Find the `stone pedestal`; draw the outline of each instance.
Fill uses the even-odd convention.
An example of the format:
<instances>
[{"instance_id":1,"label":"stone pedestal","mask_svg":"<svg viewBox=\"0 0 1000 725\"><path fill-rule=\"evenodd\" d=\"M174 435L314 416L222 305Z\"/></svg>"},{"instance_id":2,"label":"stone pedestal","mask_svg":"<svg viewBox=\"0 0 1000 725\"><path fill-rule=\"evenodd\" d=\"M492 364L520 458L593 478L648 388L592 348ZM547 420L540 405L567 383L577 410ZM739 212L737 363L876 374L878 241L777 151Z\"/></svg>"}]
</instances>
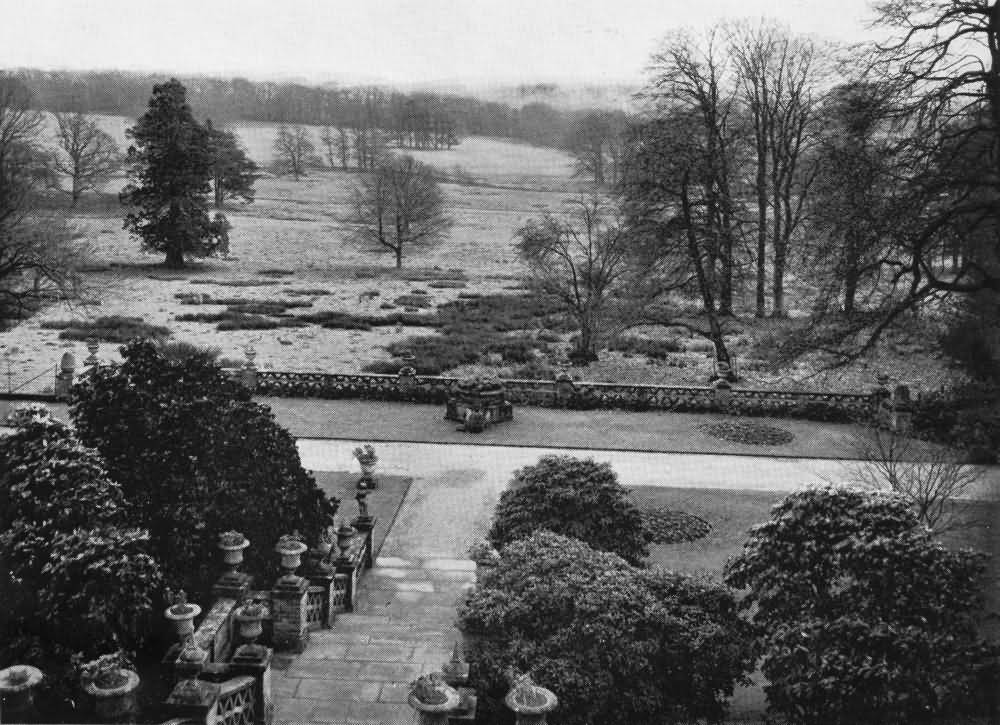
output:
<instances>
[{"instance_id":1,"label":"stone pedestal","mask_svg":"<svg viewBox=\"0 0 1000 725\"><path fill-rule=\"evenodd\" d=\"M244 600L247 596L252 585L252 577L246 573L235 571L230 571L222 575L213 586L212 591L213 599L232 599L238 602Z\"/></svg>"},{"instance_id":2,"label":"stone pedestal","mask_svg":"<svg viewBox=\"0 0 1000 725\"><path fill-rule=\"evenodd\" d=\"M272 725L274 713L274 702L271 681L271 664L273 656L273 650L264 646L251 644L242 646L237 649L230 665L230 671L234 676L243 675L254 677L255 681L255 699L254 708L256 725Z\"/></svg>"},{"instance_id":3,"label":"stone pedestal","mask_svg":"<svg viewBox=\"0 0 1000 725\"><path fill-rule=\"evenodd\" d=\"M308 582L300 577L294 582L283 578L272 591L273 644L276 650L300 653L304 651L309 635L307 620L307 602Z\"/></svg>"},{"instance_id":4,"label":"stone pedestal","mask_svg":"<svg viewBox=\"0 0 1000 725\"><path fill-rule=\"evenodd\" d=\"M134 722L139 712L138 702L136 691L139 685L139 676L131 670L121 670L126 677L126 682L118 687L104 689L92 683L87 683L84 687L85 691L95 699L95 711L99 722Z\"/></svg>"}]
</instances>

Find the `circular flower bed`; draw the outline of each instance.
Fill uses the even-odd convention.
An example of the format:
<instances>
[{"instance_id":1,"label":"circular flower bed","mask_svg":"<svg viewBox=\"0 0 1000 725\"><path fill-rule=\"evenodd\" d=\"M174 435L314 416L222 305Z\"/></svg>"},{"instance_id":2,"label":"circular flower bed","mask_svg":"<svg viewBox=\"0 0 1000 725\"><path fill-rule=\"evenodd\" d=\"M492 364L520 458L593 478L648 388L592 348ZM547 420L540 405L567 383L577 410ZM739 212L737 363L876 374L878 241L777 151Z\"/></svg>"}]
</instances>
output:
<instances>
[{"instance_id":1,"label":"circular flower bed","mask_svg":"<svg viewBox=\"0 0 1000 725\"><path fill-rule=\"evenodd\" d=\"M742 444L762 446L767 445L782 445L791 442L794 438L794 434L781 428L763 423L738 421L699 425L700 430L713 437Z\"/></svg>"},{"instance_id":2,"label":"circular flower bed","mask_svg":"<svg viewBox=\"0 0 1000 725\"><path fill-rule=\"evenodd\" d=\"M641 509L641 514L645 528L652 536L651 542L655 544L669 544L692 541L702 538L711 531L711 525L703 519L692 514L663 507Z\"/></svg>"}]
</instances>

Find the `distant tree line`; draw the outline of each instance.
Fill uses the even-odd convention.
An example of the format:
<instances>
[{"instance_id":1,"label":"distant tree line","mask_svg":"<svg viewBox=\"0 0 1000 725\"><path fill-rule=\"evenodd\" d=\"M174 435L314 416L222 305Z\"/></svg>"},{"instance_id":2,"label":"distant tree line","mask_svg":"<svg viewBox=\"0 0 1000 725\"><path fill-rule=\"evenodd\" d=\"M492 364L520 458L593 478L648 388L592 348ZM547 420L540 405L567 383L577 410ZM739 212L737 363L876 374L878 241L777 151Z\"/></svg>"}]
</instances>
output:
<instances>
[{"instance_id":1,"label":"distant tree line","mask_svg":"<svg viewBox=\"0 0 1000 725\"><path fill-rule=\"evenodd\" d=\"M326 126L363 139L366 129L378 129L399 146L420 149L453 147L464 134L513 139L549 147L563 147L575 124L587 112L561 110L540 101L519 106L455 95L423 92L404 93L371 86L359 87L310 86L296 83L198 77L180 79L187 90L190 105L197 117L210 117L221 123L245 121ZM142 114L153 87L169 80L168 76L117 71L45 71L25 68L15 74L31 91L35 108L53 112L82 111L91 113L137 117Z\"/></svg>"}]
</instances>

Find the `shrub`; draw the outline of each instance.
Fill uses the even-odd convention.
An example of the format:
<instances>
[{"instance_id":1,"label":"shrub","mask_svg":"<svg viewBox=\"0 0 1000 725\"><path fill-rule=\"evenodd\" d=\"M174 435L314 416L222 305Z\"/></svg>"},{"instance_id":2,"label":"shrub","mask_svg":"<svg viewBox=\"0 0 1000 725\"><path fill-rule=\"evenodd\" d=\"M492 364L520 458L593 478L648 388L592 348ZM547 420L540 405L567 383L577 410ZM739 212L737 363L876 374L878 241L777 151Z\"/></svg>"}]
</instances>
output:
<instances>
[{"instance_id":1,"label":"shrub","mask_svg":"<svg viewBox=\"0 0 1000 725\"><path fill-rule=\"evenodd\" d=\"M535 465L517 469L507 490L501 496L487 537L498 550L541 529L576 538L599 550L613 552L632 564L640 564L648 554L649 537L643 525L640 512L629 500L610 464L558 455L545 455Z\"/></svg>"},{"instance_id":2,"label":"shrub","mask_svg":"<svg viewBox=\"0 0 1000 725\"><path fill-rule=\"evenodd\" d=\"M862 489L827 487L793 493L773 509L770 520L753 528L741 554L726 566L726 583L750 591L740 604L757 628L770 709L800 723L831 725L862 723L908 723L942 713L958 713L971 689L986 651L977 639L974 612L978 610L983 557L968 550L953 553L936 543L905 500L895 495Z\"/></svg>"},{"instance_id":3,"label":"shrub","mask_svg":"<svg viewBox=\"0 0 1000 725\"><path fill-rule=\"evenodd\" d=\"M404 295L397 297L393 300L394 304L398 306L416 308L429 308L432 303L431 299L425 293L421 294L415 294Z\"/></svg>"},{"instance_id":4,"label":"shrub","mask_svg":"<svg viewBox=\"0 0 1000 725\"><path fill-rule=\"evenodd\" d=\"M677 338L653 339L631 336L623 336L618 338L609 345L609 350L627 353L644 355L649 358L664 360L672 353L682 352L684 347Z\"/></svg>"},{"instance_id":5,"label":"shrub","mask_svg":"<svg viewBox=\"0 0 1000 725\"><path fill-rule=\"evenodd\" d=\"M0 469L0 559L4 562L0 585L5 621L0 663L24 657L41 665L66 665L72 652L95 654L117 645L134 646L141 644L149 623L153 594L158 588L161 572L148 553L148 531L125 527L130 515L121 488L109 479L99 453L82 445L67 425L49 418L33 420L17 432L0 440L0 459L7 464Z\"/></svg>"},{"instance_id":6,"label":"shrub","mask_svg":"<svg viewBox=\"0 0 1000 725\"><path fill-rule=\"evenodd\" d=\"M170 585L202 592L218 574L216 561L205 553L213 551L218 533L237 527L253 542L246 555L246 570L259 577L273 573L273 546L280 536L296 529L314 538L336 512L337 501L328 499L302 465L292 436L276 423L269 409L251 401L248 392L202 356L168 361L148 342L137 341L122 348L123 363L118 369L102 369L73 388L70 410L82 440L101 451L112 477L120 483L130 508L130 520L151 530L151 547Z\"/></svg>"},{"instance_id":7,"label":"shrub","mask_svg":"<svg viewBox=\"0 0 1000 725\"><path fill-rule=\"evenodd\" d=\"M632 725L704 718L714 722L724 714L726 698L754 667L748 627L738 618L734 598L725 587L665 571L636 569L615 554L597 551L580 541L544 531L507 545L497 566L484 576L459 611L460 626L478 641L468 655L485 722L509 716L500 703L509 686L505 674L509 668L531 672L536 682L556 692L561 705L550 717L552 722Z\"/></svg>"},{"instance_id":8,"label":"shrub","mask_svg":"<svg viewBox=\"0 0 1000 725\"><path fill-rule=\"evenodd\" d=\"M61 329L60 339L77 340L86 340L92 337L104 342L121 343L136 337L160 339L168 337L171 333L167 327L152 325L137 317L113 315L99 317L91 321L75 320L44 321L40 326L44 329Z\"/></svg>"},{"instance_id":9,"label":"shrub","mask_svg":"<svg viewBox=\"0 0 1000 725\"><path fill-rule=\"evenodd\" d=\"M1000 448L1000 389L993 385L969 384L952 391L928 393L913 404L912 425L914 434L923 439L937 442L967 451L972 462L986 464L997 462L997 452Z\"/></svg>"}]
</instances>

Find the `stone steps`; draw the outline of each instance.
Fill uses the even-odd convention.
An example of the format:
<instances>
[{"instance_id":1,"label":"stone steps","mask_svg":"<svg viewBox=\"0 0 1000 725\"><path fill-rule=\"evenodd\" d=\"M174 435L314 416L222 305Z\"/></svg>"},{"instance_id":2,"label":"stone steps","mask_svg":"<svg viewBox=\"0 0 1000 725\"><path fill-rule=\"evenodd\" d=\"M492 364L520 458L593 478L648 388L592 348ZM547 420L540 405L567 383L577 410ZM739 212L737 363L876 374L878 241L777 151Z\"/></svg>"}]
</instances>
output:
<instances>
[{"instance_id":1,"label":"stone steps","mask_svg":"<svg viewBox=\"0 0 1000 725\"><path fill-rule=\"evenodd\" d=\"M410 682L419 675L438 670L450 657L454 642L462 637L455 627L456 605L475 581L475 567L472 561L453 559L409 559L386 557L377 559L374 568L364 573L360 583L355 612L338 615L332 629L312 632L306 652L289 660L285 669L274 673L275 723L322 723L326 725L397 725L414 721L414 713L406 703Z\"/></svg>"}]
</instances>

